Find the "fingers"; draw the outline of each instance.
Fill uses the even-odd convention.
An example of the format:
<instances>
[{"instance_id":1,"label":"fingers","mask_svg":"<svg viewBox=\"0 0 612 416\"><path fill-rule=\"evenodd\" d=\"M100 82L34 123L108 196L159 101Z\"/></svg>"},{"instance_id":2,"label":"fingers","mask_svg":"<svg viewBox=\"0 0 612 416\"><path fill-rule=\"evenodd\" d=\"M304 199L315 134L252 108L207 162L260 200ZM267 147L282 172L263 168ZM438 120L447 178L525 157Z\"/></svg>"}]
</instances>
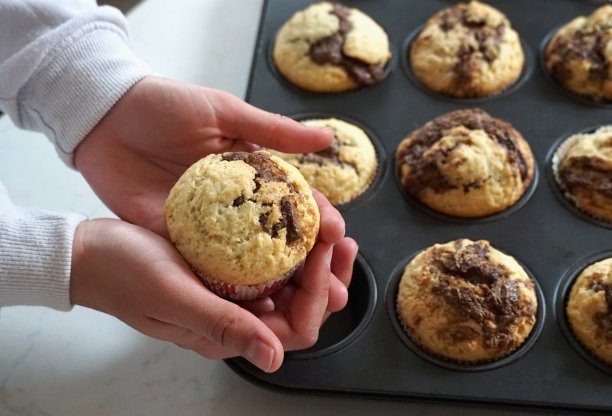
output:
<instances>
[{"instance_id":1,"label":"fingers","mask_svg":"<svg viewBox=\"0 0 612 416\"><path fill-rule=\"evenodd\" d=\"M343 309L346 305L348 301L348 289L352 276L354 263L358 248L356 242L350 238L343 238L340 242L335 245L331 265L332 276L330 279L330 286L327 311L332 312L337 312Z\"/></svg>"},{"instance_id":2,"label":"fingers","mask_svg":"<svg viewBox=\"0 0 612 416\"><path fill-rule=\"evenodd\" d=\"M301 272L305 275L299 282L299 286L284 288L279 291L275 299L280 299L284 296L290 297L285 311L277 311L261 315L260 319L278 336L286 350L302 349L313 345L318 338L318 333L327 305L330 280L329 281L332 246L323 242L317 242L308 257ZM296 290L291 294L286 290Z\"/></svg>"},{"instance_id":3,"label":"fingers","mask_svg":"<svg viewBox=\"0 0 612 416\"><path fill-rule=\"evenodd\" d=\"M320 216L320 222L319 239L329 244L334 244L344 237L345 231L345 222L338 210L331 204L323 194L312 188L313 195L319 208Z\"/></svg>"},{"instance_id":4,"label":"fingers","mask_svg":"<svg viewBox=\"0 0 612 416\"><path fill-rule=\"evenodd\" d=\"M174 295L174 299L181 299L180 303L165 311L165 315L159 319L188 329L201 337L196 343L184 343L180 344L208 356L213 353L217 354L228 355L228 351L244 357L262 370L268 372L276 371L281 365L283 358L283 347L276 335L262 322L251 313L238 305L218 297L203 287L196 291L192 286L189 291ZM208 342L209 341L218 346L213 349ZM208 344L210 354L204 353Z\"/></svg>"},{"instance_id":5,"label":"fingers","mask_svg":"<svg viewBox=\"0 0 612 416\"><path fill-rule=\"evenodd\" d=\"M331 144L334 134L332 130L328 128L309 127L282 115L270 113L257 108L230 94L216 90L210 90L214 96L209 102L214 103L216 120L222 135L229 138L253 142L262 146L289 153L301 153L322 150Z\"/></svg>"}]
</instances>

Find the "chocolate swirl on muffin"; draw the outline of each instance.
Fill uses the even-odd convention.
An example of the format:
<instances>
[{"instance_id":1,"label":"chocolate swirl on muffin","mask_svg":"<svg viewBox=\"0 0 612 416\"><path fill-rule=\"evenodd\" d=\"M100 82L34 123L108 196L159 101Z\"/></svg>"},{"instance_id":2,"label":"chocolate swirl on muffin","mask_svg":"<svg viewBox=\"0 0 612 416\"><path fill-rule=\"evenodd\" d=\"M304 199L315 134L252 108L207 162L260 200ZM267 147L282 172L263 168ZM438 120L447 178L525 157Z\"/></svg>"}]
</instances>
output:
<instances>
[{"instance_id":1,"label":"chocolate swirl on muffin","mask_svg":"<svg viewBox=\"0 0 612 416\"><path fill-rule=\"evenodd\" d=\"M408 334L416 343L428 351L445 358L468 363L488 362L503 357L523 344L535 325L538 306L534 283L514 259L496 250L485 240L474 242L465 238L444 244L436 244L417 255L406 267L400 283L397 298L398 315Z\"/></svg>"},{"instance_id":2,"label":"chocolate swirl on muffin","mask_svg":"<svg viewBox=\"0 0 612 416\"><path fill-rule=\"evenodd\" d=\"M423 30L412 44L410 50L410 60L415 75L429 88L437 92L459 98L483 97L503 90L515 82L521 74L524 63L524 53L518 36L512 28L508 19L500 12L492 7L476 1L463 3L444 9L429 19Z\"/></svg>"},{"instance_id":3,"label":"chocolate swirl on muffin","mask_svg":"<svg viewBox=\"0 0 612 416\"><path fill-rule=\"evenodd\" d=\"M529 146L520 134L510 124L492 117L483 110L475 108L455 111L436 118L415 131L400 143L396 152L396 165L402 186L406 192L437 211L461 217L476 217L493 214L511 206L522 196L533 180L534 170L533 156Z\"/></svg>"},{"instance_id":4,"label":"chocolate swirl on muffin","mask_svg":"<svg viewBox=\"0 0 612 416\"><path fill-rule=\"evenodd\" d=\"M604 5L587 17L581 16L574 19L559 29L548 44L546 50L546 66L551 77L568 90L591 99L596 102L612 102L612 5Z\"/></svg>"}]
</instances>

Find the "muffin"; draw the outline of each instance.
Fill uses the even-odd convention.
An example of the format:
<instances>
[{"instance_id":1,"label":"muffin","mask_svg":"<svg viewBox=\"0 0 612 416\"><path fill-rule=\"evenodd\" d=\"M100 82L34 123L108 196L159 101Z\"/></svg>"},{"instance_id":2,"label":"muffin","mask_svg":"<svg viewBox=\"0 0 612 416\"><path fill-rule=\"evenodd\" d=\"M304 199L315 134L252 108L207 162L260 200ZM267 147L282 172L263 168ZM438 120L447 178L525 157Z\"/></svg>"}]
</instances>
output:
<instances>
[{"instance_id":1,"label":"muffin","mask_svg":"<svg viewBox=\"0 0 612 416\"><path fill-rule=\"evenodd\" d=\"M336 3L320 2L294 14L281 28L276 37L273 50L273 60L280 73L291 82L301 88L315 92L341 92L375 84L382 81L384 68L391 56L387 34L373 19L356 9L347 7Z\"/></svg>"},{"instance_id":2,"label":"muffin","mask_svg":"<svg viewBox=\"0 0 612 416\"><path fill-rule=\"evenodd\" d=\"M534 173L534 163L531 149L519 132L506 122L494 118L480 108L456 111L440 116L412 133L400 143L396 152L396 165L402 187L410 195L434 210L453 216L475 218L497 213L508 208L518 201L532 182Z\"/></svg>"},{"instance_id":3,"label":"muffin","mask_svg":"<svg viewBox=\"0 0 612 416\"><path fill-rule=\"evenodd\" d=\"M534 283L515 259L496 250L486 240L475 241L460 239L444 244L437 244L428 248L416 256L406 267L400 282L397 297L397 313L406 332L415 343L435 356L460 363L473 364L493 361L509 354L523 344L535 325L538 306Z\"/></svg>"},{"instance_id":4,"label":"muffin","mask_svg":"<svg viewBox=\"0 0 612 416\"><path fill-rule=\"evenodd\" d=\"M297 154L288 154L271 151L272 154L279 156L299 169L307 181L309 185L323 193L333 205L340 205L350 202L367 190L376 175L378 163L375 149L367 134L360 128L347 122L333 118L327 119L315 119L303 121L307 126L327 126L335 132L334 140L329 148L315 153Z\"/></svg>"},{"instance_id":5,"label":"muffin","mask_svg":"<svg viewBox=\"0 0 612 416\"><path fill-rule=\"evenodd\" d=\"M505 15L491 6L475 1L460 3L442 10L428 20L423 30L412 44L409 52L412 69L417 78L433 91L457 98L471 98L488 96L506 89L520 77L524 66L525 58L518 34L512 28L510 22Z\"/></svg>"},{"instance_id":6,"label":"muffin","mask_svg":"<svg viewBox=\"0 0 612 416\"><path fill-rule=\"evenodd\" d=\"M595 218L612 223L612 125L600 127L594 132L577 134L567 139L557 150L553 159L553 168L557 182L567 198L571 201L582 211Z\"/></svg>"},{"instance_id":7,"label":"muffin","mask_svg":"<svg viewBox=\"0 0 612 416\"><path fill-rule=\"evenodd\" d=\"M612 365L612 258L608 258L591 265L581 272L571 290L566 309L567 317L573 332L577 338L592 354L609 365Z\"/></svg>"},{"instance_id":8,"label":"muffin","mask_svg":"<svg viewBox=\"0 0 612 416\"><path fill-rule=\"evenodd\" d=\"M165 203L164 213L171 240L181 254L210 290L221 296L236 300L246 300L267 295L281 287L303 262L315 243L319 227L319 210L308 185L297 169L282 160L263 151L253 153L235 152L209 155L192 165L181 177L172 189Z\"/></svg>"},{"instance_id":9,"label":"muffin","mask_svg":"<svg viewBox=\"0 0 612 416\"><path fill-rule=\"evenodd\" d=\"M559 29L552 38L548 44L545 51L546 67L551 77L568 90L588 98L596 102L612 102L612 5L604 5L587 17L581 16L574 19Z\"/></svg>"}]
</instances>

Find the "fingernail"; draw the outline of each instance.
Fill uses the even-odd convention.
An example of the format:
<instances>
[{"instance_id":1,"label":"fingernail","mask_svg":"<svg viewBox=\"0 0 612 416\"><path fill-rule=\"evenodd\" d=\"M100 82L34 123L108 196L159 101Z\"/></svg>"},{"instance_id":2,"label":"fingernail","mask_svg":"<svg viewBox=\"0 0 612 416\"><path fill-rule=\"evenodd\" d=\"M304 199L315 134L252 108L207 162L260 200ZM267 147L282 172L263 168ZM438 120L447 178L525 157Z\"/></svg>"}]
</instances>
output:
<instances>
[{"instance_id":1,"label":"fingernail","mask_svg":"<svg viewBox=\"0 0 612 416\"><path fill-rule=\"evenodd\" d=\"M271 368L272 363L274 358L274 351L269 345L258 339L251 342L246 352L245 358L246 358L253 364L264 371L268 372Z\"/></svg>"}]
</instances>

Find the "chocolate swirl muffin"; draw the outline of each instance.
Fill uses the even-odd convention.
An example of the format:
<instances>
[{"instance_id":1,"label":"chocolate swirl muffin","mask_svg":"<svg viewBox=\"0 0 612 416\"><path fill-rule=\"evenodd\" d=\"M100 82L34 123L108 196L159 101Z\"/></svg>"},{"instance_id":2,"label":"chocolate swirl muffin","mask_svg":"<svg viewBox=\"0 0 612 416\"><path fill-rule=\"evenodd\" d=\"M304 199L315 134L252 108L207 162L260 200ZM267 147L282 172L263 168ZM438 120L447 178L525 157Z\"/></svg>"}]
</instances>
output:
<instances>
[{"instance_id":1,"label":"chocolate swirl muffin","mask_svg":"<svg viewBox=\"0 0 612 416\"><path fill-rule=\"evenodd\" d=\"M612 258L608 258L591 265L583 270L572 287L567 304L566 311L570 326L577 339L595 356L608 364L612 366Z\"/></svg>"},{"instance_id":2,"label":"chocolate swirl muffin","mask_svg":"<svg viewBox=\"0 0 612 416\"><path fill-rule=\"evenodd\" d=\"M502 211L516 203L532 182L534 173L534 163L531 149L519 132L506 122L493 118L483 110L475 108L455 111L436 118L414 132L400 143L396 152L396 165L402 186L406 192L434 210L457 217L481 217Z\"/></svg>"},{"instance_id":3,"label":"chocolate swirl muffin","mask_svg":"<svg viewBox=\"0 0 612 416\"><path fill-rule=\"evenodd\" d=\"M612 102L612 5L603 5L588 17L582 16L576 18L560 28L552 38L546 48L546 66L550 76L562 85L566 89L589 98L596 102Z\"/></svg>"},{"instance_id":4,"label":"chocolate swirl muffin","mask_svg":"<svg viewBox=\"0 0 612 416\"><path fill-rule=\"evenodd\" d=\"M591 133L584 133L571 136L557 150L553 159L553 168L557 182L567 198L571 201L581 210L593 217L607 222L612 223L612 125L602 127Z\"/></svg>"},{"instance_id":5,"label":"chocolate swirl muffin","mask_svg":"<svg viewBox=\"0 0 612 416\"><path fill-rule=\"evenodd\" d=\"M312 5L305 9L294 14L281 28L277 34L273 50L273 60L280 73L292 83L304 89L316 92L340 92L374 84L382 81L384 68L391 56L387 34L375 21L357 9L346 7L337 3L321 2Z\"/></svg>"},{"instance_id":6,"label":"chocolate swirl muffin","mask_svg":"<svg viewBox=\"0 0 612 416\"><path fill-rule=\"evenodd\" d=\"M303 261L315 243L319 226L319 210L308 185L297 169L280 159L265 152L260 151L252 153L240 152L209 155L191 166L181 177L172 189L165 203L164 212L171 240L188 263L210 289L221 296L239 300L244 300L266 295L280 287Z\"/></svg>"},{"instance_id":7,"label":"chocolate swirl muffin","mask_svg":"<svg viewBox=\"0 0 612 416\"><path fill-rule=\"evenodd\" d=\"M534 283L515 259L496 250L485 240L473 242L467 239L460 239L444 244L435 244L417 255L406 267L400 282L397 297L397 312L401 323L412 340L427 351L439 357L462 363L474 364L493 361L507 355L518 348L527 338L535 325L538 303Z\"/></svg>"},{"instance_id":8,"label":"chocolate swirl muffin","mask_svg":"<svg viewBox=\"0 0 612 416\"><path fill-rule=\"evenodd\" d=\"M504 14L490 6L476 1L460 3L440 11L428 20L423 30L412 44L409 52L412 69L417 78L433 91L458 98L471 98L488 96L506 89L518 79L522 72L525 59L519 36L512 28L510 22Z\"/></svg>"},{"instance_id":9,"label":"chocolate swirl muffin","mask_svg":"<svg viewBox=\"0 0 612 416\"><path fill-rule=\"evenodd\" d=\"M367 134L360 128L347 122L332 118L327 119L315 119L303 121L303 124L311 126L326 126L334 130L335 136L331 146L319 152L302 154L288 154L272 151L271 153L280 157L298 168L310 185L325 195L332 204L339 205L350 202L367 190L376 175L378 163L375 149Z\"/></svg>"}]
</instances>

